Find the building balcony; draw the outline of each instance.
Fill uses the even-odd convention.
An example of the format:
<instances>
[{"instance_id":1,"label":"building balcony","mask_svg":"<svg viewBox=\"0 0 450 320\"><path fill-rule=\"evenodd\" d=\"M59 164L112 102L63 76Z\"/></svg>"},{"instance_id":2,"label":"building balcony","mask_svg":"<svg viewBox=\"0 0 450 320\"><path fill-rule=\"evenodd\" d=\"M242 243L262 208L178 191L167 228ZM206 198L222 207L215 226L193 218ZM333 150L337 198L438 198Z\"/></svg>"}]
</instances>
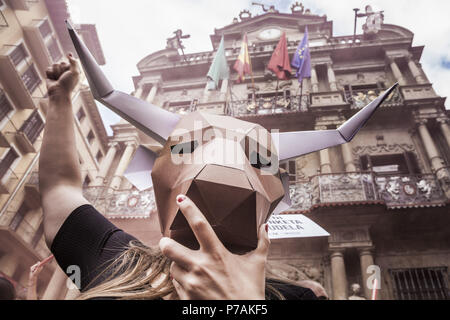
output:
<instances>
[{"instance_id":1,"label":"building balcony","mask_svg":"<svg viewBox=\"0 0 450 320\"><path fill-rule=\"evenodd\" d=\"M295 113L308 111L310 104L309 95L299 95L286 97L285 98L281 92L279 97L259 97L255 99L250 99L234 101L229 101L228 115L237 117L241 116L262 115L270 115L284 113Z\"/></svg>"},{"instance_id":2,"label":"building balcony","mask_svg":"<svg viewBox=\"0 0 450 320\"><path fill-rule=\"evenodd\" d=\"M0 80L1 80L5 90L9 93L9 96L16 107L20 109L33 109L35 106L32 95L33 91L40 85L41 80L34 67L22 44L11 53L10 50L10 46L4 45L0 50ZM21 50L23 50L22 57L16 52ZM19 57L19 61L15 61L17 56Z\"/></svg>"},{"instance_id":3,"label":"building balcony","mask_svg":"<svg viewBox=\"0 0 450 320\"><path fill-rule=\"evenodd\" d=\"M286 212L309 212L319 207L329 207L353 205L376 204L384 205L389 209L423 207L434 207L445 206L448 201L440 183L434 174L409 175L405 174L391 175L378 175L372 172L352 172L350 173L320 174L313 177L308 181L294 182L290 184L290 192L292 207ZM97 187L84 187L83 192L86 199L108 218L146 218L152 212L157 211L153 189L140 192L136 190L116 190L103 186Z\"/></svg>"},{"instance_id":4,"label":"building balcony","mask_svg":"<svg viewBox=\"0 0 450 320\"><path fill-rule=\"evenodd\" d=\"M440 97L437 95L432 87L432 84L416 84L414 85L406 85L401 87L401 91L404 97L405 101L415 100L432 99Z\"/></svg>"},{"instance_id":5,"label":"building balcony","mask_svg":"<svg viewBox=\"0 0 450 320\"><path fill-rule=\"evenodd\" d=\"M40 207L41 205L41 198L39 190L39 182L38 171L33 171L29 176L24 186L25 196L25 201L27 205L30 209L36 209Z\"/></svg>"},{"instance_id":6,"label":"building balcony","mask_svg":"<svg viewBox=\"0 0 450 320\"><path fill-rule=\"evenodd\" d=\"M352 172L350 173L320 174L313 177L308 181L292 183L290 187L290 193L292 202L292 206L289 211L304 212L310 211L317 207L322 207L343 205L376 203L383 204L388 208L426 207L443 206L447 203L447 199L439 182L434 174L408 175L404 174L386 175L378 175L372 172Z\"/></svg>"},{"instance_id":7,"label":"building balcony","mask_svg":"<svg viewBox=\"0 0 450 320\"><path fill-rule=\"evenodd\" d=\"M15 137L16 141L18 144L22 152L27 153L32 153L36 152L34 144L41 133L44 127L44 123L37 109L35 109L27 120L23 124L20 129L16 132Z\"/></svg>"},{"instance_id":8,"label":"building balcony","mask_svg":"<svg viewBox=\"0 0 450 320\"><path fill-rule=\"evenodd\" d=\"M109 218L148 218L152 212L156 211L156 204L153 189L145 190L141 192L133 189L117 190L104 186L91 186L83 188L84 197L100 212Z\"/></svg>"},{"instance_id":9,"label":"building balcony","mask_svg":"<svg viewBox=\"0 0 450 320\"><path fill-rule=\"evenodd\" d=\"M331 91L329 92L317 92L311 93L311 108L315 108L316 109L322 107L339 106L346 105L342 92L336 91Z\"/></svg>"},{"instance_id":10,"label":"building balcony","mask_svg":"<svg viewBox=\"0 0 450 320\"><path fill-rule=\"evenodd\" d=\"M344 90L345 98L346 102L350 104L351 109L360 109L367 105L375 99L387 89L385 88L375 88L357 89L349 88ZM399 106L403 105L404 101L403 95L397 86L390 95L386 99L382 104L381 107L392 107Z\"/></svg>"},{"instance_id":11,"label":"building balcony","mask_svg":"<svg viewBox=\"0 0 450 320\"><path fill-rule=\"evenodd\" d=\"M41 74L45 75L46 69L54 63L57 63L62 56L61 50L60 50L55 37L50 26L48 19L43 20L34 20L28 25L23 27L24 35L28 46L37 64L38 69L40 70Z\"/></svg>"}]
</instances>

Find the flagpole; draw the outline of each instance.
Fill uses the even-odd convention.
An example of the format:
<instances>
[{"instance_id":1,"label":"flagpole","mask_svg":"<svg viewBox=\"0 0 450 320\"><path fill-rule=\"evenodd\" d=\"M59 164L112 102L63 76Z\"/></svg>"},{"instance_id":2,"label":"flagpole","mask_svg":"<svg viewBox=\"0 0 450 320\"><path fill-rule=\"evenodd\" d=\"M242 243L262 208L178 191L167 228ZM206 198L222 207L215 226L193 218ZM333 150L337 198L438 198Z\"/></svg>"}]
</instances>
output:
<instances>
[{"instance_id":1,"label":"flagpole","mask_svg":"<svg viewBox=\"0 0 450 320\"><path fill-rule=\"evenodd\" d=\"M252 84L253 90L253 99L256 104L256 92L254 80L253 75L253 70L252 65L251 58L249 50L248 41L247 42L247 49L249 57L250 72Z\"/></svg>"},{"instance_id":2,"label":"flagpole","mask_svg":"<svg viewBox=\"0 0 450 320\"><path fill-rule=\"evenodd\" d=\"M301 111L302 107L302 103L303 87L303 77L300 83L300 101L299 108L300 110L298 111Z\"/></svg>"}]
</instances>

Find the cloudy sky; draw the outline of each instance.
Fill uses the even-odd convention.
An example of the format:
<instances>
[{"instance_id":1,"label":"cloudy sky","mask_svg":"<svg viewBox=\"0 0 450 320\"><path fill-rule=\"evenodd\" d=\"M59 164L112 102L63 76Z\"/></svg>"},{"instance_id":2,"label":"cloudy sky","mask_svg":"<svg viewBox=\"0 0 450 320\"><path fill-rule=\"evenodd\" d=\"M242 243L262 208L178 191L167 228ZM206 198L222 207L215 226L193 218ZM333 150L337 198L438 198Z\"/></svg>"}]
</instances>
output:
<instances>
[{"instance_id":1,"label":"cloudy sky","mask_svg":"<svg viewBox=\"0 0 450 320\"><path fill-rule=\"evenodd\" d=\"M136 65L142 58L165 47L167 38L177 29L182 29L186 34L190 34L191 38L184 41L187 53L212 50L209 36L217 28L230 24L233 18L237 16L242 9L249 9L254 15L262 13L261 7L251 5L254 0L128 0L126 2L113 0L67 0L72 19L76 23L92 23L96 25L107 63L103 69L116 89L129 93L134 90L131 77L139 74ZM399 25L407 28L415 34L413 45L426 45L421 62L424 69L438 94L445 97L450 96L450 23L448 15L450 11L450 1L446 0L319 0L305 0L300 2L314 14L327 15L328 20L333 20L334 36L353 34L354 20L353 8L363 9L368 3L376 10L384 10L385 23ZM101 105L100 109L108 134L112 134L110 125L118 122L120 118ZM264 0L255 2L275 5L280 12L290 13L289 7L296 1L287 0L277 1ZM358 33L362 32L363 18L358 24ZM448 109L450 102L446 102Z\"/></svg>"}]
</instances>

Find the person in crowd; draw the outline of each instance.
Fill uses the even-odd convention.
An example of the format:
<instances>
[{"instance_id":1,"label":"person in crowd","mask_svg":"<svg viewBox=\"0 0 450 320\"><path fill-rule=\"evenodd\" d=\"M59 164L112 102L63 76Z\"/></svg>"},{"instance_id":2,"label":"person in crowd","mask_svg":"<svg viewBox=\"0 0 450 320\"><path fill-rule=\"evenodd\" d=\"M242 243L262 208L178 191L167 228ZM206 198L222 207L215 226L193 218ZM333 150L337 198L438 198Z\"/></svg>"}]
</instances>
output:
<instances>
[{"instance_id":1,"label":"person in crowd","mask_svg":"<svg viewBox=\"0 0 450 320\"><path fill-rule=\"evenodd\" d=\"M44 227L46 241L60 267L65 270L72 266L78 266L80 279L79 284L81 294L77 299L283 299L317 299L310 289L277 280L265 279L265 268L269 245L267 224L259 228L257 249L244 254L235 254L223 245L204 216L193 202L186 195L179 195L175 200L201 247L197 250L189 249L186 243L182 244L163 236L158 247L147 247L131 235L119 229L102 215L83 197L81 176L74 134L74 119L71 101L71 95L78 82L80 72L76 59L69 53L67 62L55 64L47 70L47 82L49 103L39 165L39 184L44 215Z\"/></svg>"},{"instance_id":2,"label":"person in crowd","mask_svg":"<svg viewBox=\"0 0 450 320\"><path fill-rule=\"evenodd\" d=\"M16 291L14 286L12 282L6 278L0 276L0 300L15 300L16 298Z\"/></svg>"}]
</instances>

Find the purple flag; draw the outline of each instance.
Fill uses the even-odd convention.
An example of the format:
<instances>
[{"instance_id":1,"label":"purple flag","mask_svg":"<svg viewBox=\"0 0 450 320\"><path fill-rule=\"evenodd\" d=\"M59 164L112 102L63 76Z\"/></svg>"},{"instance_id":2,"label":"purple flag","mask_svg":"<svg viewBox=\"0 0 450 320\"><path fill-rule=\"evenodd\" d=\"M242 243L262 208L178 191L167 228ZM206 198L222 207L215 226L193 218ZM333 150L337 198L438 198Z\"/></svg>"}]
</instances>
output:
<instances>
[{"instance_id":1,"label":"purple flag","mask_svg":"<svg viewBox=\"0 0 450 320\"><path fill-rule=\"evenodd\" d=\"M296 70L296 76L301 83L303 78L311 78L311 59L309 47L308 42L308 30L305 26L305 33L303 38L295 52L292 60L291 64Z\"/></svg>"}]
</instances>

